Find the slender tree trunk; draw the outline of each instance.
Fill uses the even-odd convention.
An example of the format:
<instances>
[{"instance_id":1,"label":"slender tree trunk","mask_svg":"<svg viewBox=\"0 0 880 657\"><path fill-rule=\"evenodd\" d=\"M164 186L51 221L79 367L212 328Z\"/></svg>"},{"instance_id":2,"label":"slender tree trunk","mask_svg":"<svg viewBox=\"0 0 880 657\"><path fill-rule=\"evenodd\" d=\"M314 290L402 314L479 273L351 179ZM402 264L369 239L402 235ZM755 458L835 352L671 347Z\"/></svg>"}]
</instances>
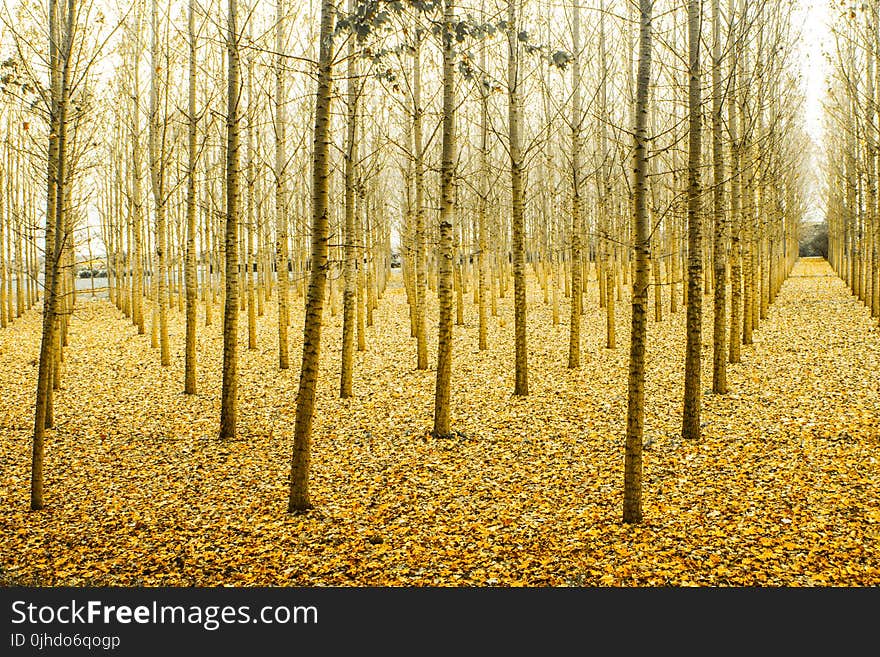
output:
<instances>
[{"instance_id":1,"label":"slender tree trunk","mask_svg":"<svg viewBox=\"0 0 880 657\"><path fill-rule=\"evenodd\" d=\"M153 271L153 277L158 280L155 288L158 294L156 302L158 308L160 363L164 368L170 365L170 350L168 328L167 243L167 232L166 220L167 210L165 192L165 127L159 115L159 75L165 68L160 62L158 0L152 0L152 30L150 107L149 142L151 182L155 208L156 253L158 272ZM168 93L166 88L162 93Z\"/></svg>"},{"instance_id":2,"label":"slender tree trunk","mask_svg":"<svg viewBox=\"0 0 880 657\"><path fill-rule=\"evenodd\" d=\"M275 152L275 224L276 228L275 257L277 286L279 357L279 369L289 369L289 348L288 339L289 307L288 248L286 176L286 126L284 61L283 54L286 42L285 24L286 20L285 0L276 0L275 110L275 129L276 133Z\"/></svg>"},{"instance_id":3,"label":"slender tree trunk","mask_svg":"<svg viewBox=\"0 0 880 657\"><path fill-rule=\"evenodd\" d=\"M480 91L480 134L479 157L480 176L478 182L479 189L478 196L478 283L477 287L478 295L478 347L480 351L487 350L488 322L487 297L491 295L488 285L489 270L487 212L489 188L488 143L488 136L489 130L488 115L489 89L487 84L483 83L479 85ZM487 70L486 52L487 46L484 41L480 46L480 67L483 71ZM485 20L484 3L481 3L481 19Z\"/></svg>"},{"instance_id":4,"label":"slender tree trunk","mask_svg":"<svg viewBox=\"0 0 880 657\"><path fill-rule=\"evenodd\" d=\"M333 39L332 35L335 10L333 0L322 0L321 7L319 65L314 117L314 141L312 175L312 218L310 272L303 337L302 361L297 399L288 511L300 513L312 508L308 485L311 433L319 366L322 319L328 263L329 221L329 159L332 86Z\"/></svg>"},{"instance_id":5,"label":"slender tree trunk","mask_svg":"<svg viewBox=\"0 0 880 657\"><path fill-rule=\"evenodd\" d=\"M377 306L375 290L375 230L375 224L378 214L375 202L375 193L371 193L369 198L365 199L364 227L365 237L364 243L365 247L365 285L366 327L373 327L374 319L374 311ZM378 153L378 143L373 151ZM373 219L373 225L371 225L371 215ZM373 182L377 181L374 176Z\"/></svg>"},{"instance_id":6,"label":"slender tree trunk","mask_svg":"<svg viewBox=\"0 0 880 657\"><path fill-rule=\"evenodd\" d=\"M580 368L580 323L582 294L581 275L581 246L580 242L581 224L580 161L582 118L580 90L580 9L578 3L573 3L572 8L572 54L573 58L572 71L572 118L571 167L572 171L571 232L571 260L570 264L571 288L570 330L568 368Z\"/></svg>"},{"instance_id":7,"label":"slender tree trunk","mask_svg":"<svg viewBox=\"0 0 880 657\"><path fill-rule=\"evenodd\" d=\"M65 239L64 232L65 225L63 195L65 175L67 116L69 74L75 16L75 0L68 0L63 31L60 24L61 18L58 0L49 1L50 126L48 153L45 264L44 282L46 287L38 370L32 450L30 510L44 509L44 480L43 476L45 429L52 425L52 374L57 328L56 313L60 288L60 267Z\"/></svg>"},{"instance_id":8,"label":"slender tree trunk","mask_svg":"<svg viewBox=\"0 0 880 657\"><path fill-rule=\"evenodd\" d=\"M700 438L700 420L701 388L700 377L703 266L702 268L701 197L700 167L701 161L701 83L700 56L701 0L688 0L689 68L689 146L688 169L688 293L686 325L687 329L682 434L683 438L695 440Z\"/></svg>"},{"instance_id":9,"label":"slender tree trunk","mask_svg":"<svg viewBox=\"0 0 880 657\"><path fill-rule=\"evenodd\" d=\"M144 309L144 253L142 233L143 205L143 194L141 186L140 107L140 80L139 75L141 51L140 39L141 27L141 6L139 1L136 5L134 61L132 67L134 86L132 90L133 106L131 134L132 144L131 164L132 194L132 222L129 228L130 234L129 245L134 245L125 262L130 291L129 304L132 321L137 327L139 335L146 335L146 325Z\"/></svg>"},{"instance_id":10,"label":"slender tree trunk","mask_svg":"<svg viewBox=\"0 0 880 657\"><path fill-rule=\"evenodd\" d=\"M871 244L872 254L872 301L871 312L873 317L880 317L880 207L875 205L873 216L872 240ZM880 8L874 3L870 10L871 29L869 31L868 40L872 44L871 51L874 67L874 94L872 98L875 114L877 110L877 99L880 94ZM876 190L880 164L880 134L875 126L874 131L873 147L870 156L874 164L874 185ZM876 199L879 204L880 199Z\"/></svg>"},{"instance_id":11,"label":"slender tree trunk","mask_svg":"<svg viewBox=\"0 0 880 657\"><path fill-rule=\"evenodd\" d=\"M601 1L599 23L599 54L600 80L599 84L600 120L599 136L600 144L599 149L602 160L600 167L599 216L600 234L599 238L602 242L602 251L605 297L606 323L606 349L616 349L616 310L613 290L615 275L615 268L611 253L611 221L608 210L610 198L610 177L609 164L610 156L607 145L607 122L609 118L607 104L607 63L605 33L605 4ZM626 70L631 71L629 65Z\"/></svg>"},{"instance_id":12,"label":"slender tree trunk","mask_svg":"<svg viewBox=\"0 0 880 657\"><path fill-rule=\"evenodd\" d=\"M345 204L344 245L344 262L343 322L342 333L340 391L340 397L347 398L352 396L352 378L354 357L357 291L356 270L356 261L357 255L355 230L356 168L358 158L357 137L357 118L358 100L355 39L350 37L348 51L346 85L347 115L346 122L346 140L344 154L344 200ZM349 12L355 12L355 0L349 0L348 5Z\"/></svg>"},{"instance_id":13,"label":"slender tree trunk","mask_svg":"<svg viewBox=\"0 0 880 657\"><path fill-rule=\"evenodd\" d=\"M189 394L196 394L196 338L197 302L196 237L196 213L197 203L196 190L197 138L198 118L196 112L196 79L197 53L195 29L195 0L189 0L188 9L189 66L188 85L188 156L186 216L187 224L186 247L186 332L184 393Z\"/></svg>"},{"instance_id":14,"label":"slender tree trunk","mask_svg":"<svg viewBox=\"0 0 880 657\"><path fill-rule=\"evenodd\" d=\"M244 269L246 284L246 298L248 341L248 350L255 350L257 346L255 271L256 260L254 250L254 236L256 228L255 223L256 217L255 207L257 203L256 190L256 174L254 161L255 155L255 130L254 126L257 116L257 103L254 97L253 78L254 64L252 51L248 49L246 70L247 100L247 119L246 172L247 206L246 224L244 228L246 235L246 247L244 251ZM248 41L252 43L252 21L248 21Z\"/></svg>"},{"instance_id":15,"label":"slender tree trunk","mask_svg":"<svg viewBox=\"0 0 880 657\"><path fill-rule=\"evenodd\" d=\"M865 214L865 256L866 262L865 303L872 316L876 315L876 304L877 290L874 283L877 257L877 238L875 228L878 213L877 202L877 145L878 141L875 128L876 105L874 68L875 62L875 38L876 30L874 24L877 11L876 2L866 7L867 32L866 37L866 85L865 154L866 165L865 182L866 193Z\"/></svg>"},{"instance_id":16,"label":"slender tree trunk","mask_svg":"<svg viewBox=\"0 0 880 657\"><path fill-rule=\"evenodd\" d=\"M749 87L743 79L739 87L739 110L741 141L740 155L742 206L740 216L740 238L742 261L742 324L738 331L743 345L752 344L752 314L753 306L751 280L754 265L752 247L752 241L754 218L754 182L755 174L753 138L749 136L748 114L749 108ZM740 51L740 72L749 72L748 49L743 45Z\"/></svg>"},{"instance_id":17,"label":"slender tree trunk","mask_svg":"<svg viewBox=\"0 0 880 657\"><path fill-rule=\"evenodd\" d=\"M355 303L356 311L356 337L357 351L362 352L366 350L365 322L365 266L365 241L363 215L365 211L365 202L362 185L358 184L355 202L354 231L356 258L356 299Z\"/></svg>"},{"instance_id":18,"label":"slender tree trunk","mask_svg":"<svg viewBox=\"0 0 880 657\"><path fill-rule=\"evenodd\" d=\"M663 321L663 301L662 294L663 282L661 266L661 261L660 248L652 244L651 264L652 270L652 277L654 289L654 316L655 322L659 323ZM658 242L662 243L658 234Z\"/></svg>"},{"instance_id":19,"label":"slender tree trunk","mask_svg":"<svg viewBox=\"0 0 880 657\"><path fill-rule=\"evenodd\" d=\"M713 40L712 65L712 144L714 177L713 194L714 239L713 245L714 288L713 347L713 378L712 389L714 394L726 394L728 390L726 365L728 356L726 340L727 324L726 310L727 302L727 282L726 278L727 264L727 220L725 215L724 200L725 188L724 181L725 175L722 134L723 111L721 69L721 31L720 0L712 0Z\"/></svg>"},{"instance_id":20,"label":"slender tree trunk","mask_svg":"<svg viewBox=\"0 0 880 657\"><path fill-rule=\"evenodd\" d=\"M647 335L648 288L650 280L650 251L651 229L647 203L648 140L647 136L648 92L650 81L653 0L640 0L640 23L633 162L633 203L634 209L633 228L636 263L632 292L631 338L629 366L627 426L625 456L623 519L624 523L640 523L642 519L642 457L645 407L645 358Z\"/></svg>"},{"instance_id":21,"label":"slender tree trunk","mask_svg":"<svg viewBox=\"0 0 880 657\"><path fill-rule=\"evenodd\" d=\"M463 266L462 264L463 256L461 244L462 240L460 233L462 222L458 220L454 234L453 248L454 252L453 279L453 286L455 297L455 325L459 326L464 324L464 307L463 309L464 287ZM455 211L458 212L457 206Z\"/></svg>"},{"instance_id":22,"label":"slender tree trunk","mask_svg":"<svg viewBox=\"0 0 880 657\"><path fill-rule=\"evenodd\" d=\"M240 150L240 64L238 47L237 0L228 0L227 54L228 62L227 82L226 157L225 278L224 318L223 329L223 356L220 427L219 438L232 440L236 437L237 426L237 399L239 274L238 249Z\"/></svg>"},{"instance_id":23,"label":"slender tree trunk","mask_svg":"<svg viewBox=\"0 0 880 657\"><path fill-rule=\"evenodd\" d=\"M738 127L740 120L738 109L739 96L737 88L738 56L740 45L739 35L735 27L736 23L735 0L729 0L730 81L729 86L731 96L728 101L728 127L730 135L730 179L731 183L730 202L730 215L732 223L730 253L731 295L729 337L729 362L735 364L741 362L742 290L742 273L741 250L742 203L741 194L742 175L741 170L742 152Z\"/></svg>"},{"instance_id":24,"label":"slender tree trunk","mask_svg":"<svg viewBox=\"0 0 880 657\"><path fill-rule=\"evenodd\" d=\"M417 370L427 370L426 313L426 280L425 253L426 247L424 205L424 173L422 131L421 85L420 38L417 33L415 39L413 57L413 128L414 150L415 216L416 221L414 258L415 262L415 307L417 354Z\"/></svg>"},{"instance_id":25,"label":"slender tree trunk","mask_svg":"<svg viewBox=\"0 0 880 657\"><path fill-rule=\"evenodd\" d=\"M512 198L512 251L514 287L515 378L514 394L520 396L528 395L527 337L526 332L526 284L525 275L523 161L521 141L521 116L522 112L520 95L518 45L518 0L508 0L508 114L509 146Z\"/></svg>"},{"instance_id":26,"label":"slender tree trunk","mask_svg":"<svg viewBox=\"0 0 880 657\"><path fill-rule=\"evenodd\" d=\"M454 36L454 0L444 0L444 8L442 37L443 47L442 76L442 131L439 241L438 256L438 301L439 311L438 334L438 354L435 395L433 436L440 438L450 436L450 408L453 336L452 300L452 282L454 191L454 180L456 153L455 137L454 58L453 40Z\"/></svg>"}]
</instances>

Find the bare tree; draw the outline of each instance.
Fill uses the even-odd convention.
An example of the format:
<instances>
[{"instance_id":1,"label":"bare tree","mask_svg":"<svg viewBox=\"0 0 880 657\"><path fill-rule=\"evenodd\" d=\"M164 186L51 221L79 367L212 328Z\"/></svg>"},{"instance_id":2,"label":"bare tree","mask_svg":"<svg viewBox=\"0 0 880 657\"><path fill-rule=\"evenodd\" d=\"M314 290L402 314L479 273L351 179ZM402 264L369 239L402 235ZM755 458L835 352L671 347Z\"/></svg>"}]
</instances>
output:
<instances>
[{"instance_id":1,"label":"bare tree","mask_svg":"<svg viewBox=\"0 0 880 657\"><path fill-rule=\"evenodd\" d=\"M308 485L311 433L319 366L323 308L327 278L329 227L328 181L329 175L330 120L333 78L333 27L335 8L333 0L322 0L321 9L318 73L318 82L315 100L314 146L312 168L312 206L310 274L305 316L302 361L297 399L288 512L303 513L312 507Z\"/></svg>"},{"instance_id":2,"label":"bare tree","mask_svg":"<svg viewBox=\"0 0 880 657\"><path fill-rule=\"evenodd\" d=\"M653 0L639 0L640 21L633 160L633 194L634 214L633 221L634 247L636 260L632 291L631 334L628 387L628 403L625 460L623 518L624 523L640 523L642 519L642 458L645 405L645 358L647 334L648 289L650 282L650 254L651 228L647 203L648 137L647 133L648 95L651 73L652 24Z\"/></svg>"},{"instance_id":3,"label":"bare tree","mask_svg":"<svg viewBox=\"0 0 880 657\"><path fill-rule=\"evenodd\" d=\"M443 6L442 53L442 129L439 239L438 252L438 300L439 310L438 333L438 355L435 394L433 436L446 437L451 435L450 417L453 334L452 303L453 283L452 279L454 194L454 180L456 157L455 129L454 58L453 42L455 13L453 0L444 0Z\"/></svg>"},{"instance_id":4,"label":"bare tree","mask_svg":"<svg viewBox=\"0 0 880 657\"><path fill-rule=\"evenodd\" d=\"M688 0L688 50L689 92L688 96L689 116L688 141L689 145L688 168L687 214L688 218L688 289L686 325L687 329L686 342L684 393L684 406L682 424L682 436L686 439L699 439L701 434L700 419L701 392L700 385L702 300L701 288L703 283L701 209L701 158L702 140L700 46L702 18L702 0Z\"/></svg>"},{"instance_id":5,"label":"bare tree","mask_svg":"<svg viewBox=\"0 0 880 657\"><path fill-rule=\"evenodd\" d=\"M239 279L238 244L238 234L240 195L239 185L240 169L240 68L237 0L228 0L227 31L227 105L226 128L226 172L225 263L225 300L223 334L223 372L220 425L220 439L235 439L237 430L238 346Z\"/></svg>"}]
</instances>

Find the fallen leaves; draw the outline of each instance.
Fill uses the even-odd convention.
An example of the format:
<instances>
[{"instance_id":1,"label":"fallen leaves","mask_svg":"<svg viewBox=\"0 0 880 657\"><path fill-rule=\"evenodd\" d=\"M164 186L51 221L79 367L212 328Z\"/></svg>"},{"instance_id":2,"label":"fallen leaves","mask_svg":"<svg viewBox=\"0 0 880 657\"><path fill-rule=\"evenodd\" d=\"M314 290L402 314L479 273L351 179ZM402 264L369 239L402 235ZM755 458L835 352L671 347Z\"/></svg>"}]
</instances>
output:
<instances>
[{"instance_id":1,"label":"fallen leaves","mask_svg":"<svg viewBox=\"0 0 880 657\"><path fill-rule=\"evenodd\" d=\"M356 353L354 399L337 399L341 313L327 320L313 436L311 489L315 512L291 517L286 508L298 359L284 373L276 370L274 303L259 320L258 350L240 350L240 440L217 441L222 340L219 326L199 327L198 395L182 395L183 316L170 312L173 366L160 369L157 350L110 304L82 299L72 322L63 386L56 396L57 425L46 437L46 511L28 512L31 412L40 316L33 311L0 333L0 533L0 583L49 585L544 586L859 586L880 584L878 430L880 423L880 338L868 314L837 278L796 275L787 282L739 364L729 367L730 396L703 396L704 439L696 444L679 439L684 340L683 311L649 326L646 427L653 444L644 456L644 525L621 525L628 327L626 302L618 305L618 350L604 350L604 315L597 310L595 281L590 282L583 331L586 362L579 370L567 370L568 328L552 324L537 285L530 281L529 329L531 396L513 399L512 299L498 301L506 326L492 318L488 351L477 350L476 308L467 301L464 326L455 327L453 419L457 437L437 442L426 435L432 423L434 371L417 371L403 290L389 286L367 334L368 351ZM301 303L295 303L291 354L301 349ZM794 273L828 272L827 263L802 259ZM707 309L704 336L711 337L711 308Z\"/></svg>"}]
</instances>

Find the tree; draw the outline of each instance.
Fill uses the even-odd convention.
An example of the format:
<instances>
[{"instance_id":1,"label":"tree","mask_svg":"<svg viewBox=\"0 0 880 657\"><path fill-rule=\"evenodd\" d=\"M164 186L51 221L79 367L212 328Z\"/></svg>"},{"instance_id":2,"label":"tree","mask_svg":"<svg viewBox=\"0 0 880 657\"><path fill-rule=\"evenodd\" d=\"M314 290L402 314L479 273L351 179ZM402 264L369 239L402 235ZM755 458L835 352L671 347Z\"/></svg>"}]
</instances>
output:
<instances>
[{"instance_id":1,"label":"tree","mask_svg":"<svg viewBox=\"0 0 880 657\"><path fill-rule=\"evenodd\" d=\"M355 38L352 34L349 39L346 87L347 110L344 155L344 211L345 215L344 236L344 273L343 318L340 381L340 397L347 398L352 396L352 378L357 296L356 261L361 256L356 244L355 217L355 201L357 181L357 162L358 158L357 137L358 105L359 99L357 61ZM353 14L355 9L355 0L349 0L349 12Z\"/></svg>"},{"instance_id":2,"label":"tree","mask_svg":"<svg viewBox=\"0 0 880 657\"><path fill-rule=\"evenodd\" d=\"M141 186L141 177L140 79L139 73L141 54L141 2L138 0L134 6L135 16L133 29L134 35L134 46L131 65L132 87L130 96L132 101L129 135L131 142L131 156L130 163L131 191L130 207L131 219L129 243L133 242L133 249L130 256L128 281L129 287L128 295L132 321L138 328L138 335L144 335L146 331L143 304L143 291L144 285L142 259L143 249L142 237L143 197Z\"/></svg>"},{"instance_id":3,"label":"tree","mask_svg":"<svg viewBox=\"0 0 880 657\"><path fill-rule=\"evenodd\" d=\"M631 334L628 386L628 403L625 460L623 522L639 524L642 520L642 457L645 404L645 358L647 334L648 289L650 282L650 256L651 228L647 204L648 188L648 137L647 132L648 96L651 74L652 23L653 0L639 0L640 22L633 161L633 227L635 258L635 274L632 287Z\"/></svg>"},{"instance_id":4,"label":"tree","mask_svg":"<svg viewBox=\"0 0 880 657\"><path fill-rule=\"evenodd\" d=\"M714 179L713 184L713 210L714 230L713 253L714 279L713 354L713 378L712 389L714 394L724 394L728 392L726 363L728 355L726 342L727 320L726 312L727 304L727 284L726 275L728 263L726 254L727 244L727 222L724 205L725 186L724 182L726 175L724 163L722 130L723 116L723 95L721 71L722 66L720 0L712 0L713 43L712 48L712 146Z\"/></svg>"},{"instance_id":5,"label":"tree","mask_svg":"<svg viewBox=\"0 0 880 657\"><path fill-rule=\"evenodd\" d=\"M608 74L606 46L605 17L604 0L600 2L599 33L599 56L600 76L598 93L600 106L599 149L599 190L598 217L599 235L602 245L600 258L604 269L604 279L606 319L606 349L616 349L616 330L614 289L615 273L609 211L609 204L611 200L610 157L607 140L607 125L610 121L607 100ZM629 64L626 69L631 70Z\"/></svg>"},{"instance_id":6,"label":"tree","mask_svg":"<svg viewBox=\"0 0 880 657\"><path fill-rule=\"evenodd\" d=\"M412 86L413 118L412 123L414 166L415 204L414 258L415 262L415 292L414 296L415 308L415 327L417 347L417 370L427 370L427 347L425 321L426 307L425 234L424 195L424 161L422 127L423 113L421 93L421 31L417 28L414 35L412 58Z\"/></svg>"},{"instance_id":7,"label":"tree","mask_svg":"<svg viewBox=\"0 0 880 657\"><path fill-rule=\"evenodd\" d=\"M243 252L243 258L246 293L246 300L248 343L248 350L255 350L257 346L256 325L255 256L254 247L256 228L257 185L255 159L257 149L255 141L258 137L258 129L255 125L257 120L258 105L253 84L254 74L254 47L248 47L246 61L247 120L246 127L246 161L245 168L247 208L245 225L239 224L240 234L243 230L246 234L246 243ZM248 21L247 38L250 46L253 43L253 21Z\"/></svg>"},{"instance_id":8,"label":"tree","mask_svg":"<svg viewBox=\"0 0 880 657\"><path fill-rule=\"evenodd\" d=\"M77 17L75 0L69 0L63 11L58 0L49 0L49 62L50 84L49 98L45 99L49 107L49 125L45 265L44 281L46 287L41 336L32 448L31 485L30 509L39 510L44 507L43 473L45 430L49 423L50 399L58 324L56 315L59 299L62 258L67 237L66 230L68 226L65 215L65 188L67 172L67 141L71 70L73 63L73 43Z\"/></svg>"},{"instance_id":9,"label":"tree","mask_svg":"<svg viewBox=\"0 0 880 657\"><path fill-rule=\"evenodd\" d=\"M520 95L519 62L519 41L518 0L508 0L507 40L508 44L508 117L510 170L512 197L512 251L514 286L515 378L514 394L521 396L528 395L528 375L526 317L526 286L525 273L523 163L523 156L521 140L521 121L522 111Z\"/></svg>"},{"instance_id":10,"label":"tree","mask_svg":"<svg viewBox=\"0 0 880 657\"><path fill-rule=\"evenodd\" d=\"M433 436L441 439L451 435L450 420L450 410L453 334L452 303L453 281L452 261L454 256L453 243L454 181L456 154L455 131L454 58L453 46L455 22L454 0L443 0L443 19L441 35L442 48L442 129L439 238L438 253L438 302L439 310L438 333L438 353L435 394Z\"/></svg>"},{"instance_id":11,"label":"tree","mask_svg":"<svg viewBox=\"0 0 880 657\"><path fill-rule=\"evenodd\" d=\"M314 142L312 160L312 204L310 266L301 366L296 408L288 513L302 513L312 508L308 485L311 433L319 366L323 308L327 276L329 229L329 206L328 189L331 104L333 79L333 26L335 7L332 0L322 0L320 24L318 74L314 116Z\"/></svg>"},{"instance_id":12,"label":"tree","mask_svg":"<svg viewBox=\"0 0 880 657\"><path fill-rule=\"evenodd\" d=\"M277 280L278 328L279 348L279 369L289 369L289 349L287 328L289 323L289 281L288 222L287 213L288 205L286 179L287 167L287 158L285 150L287 145L286 132L286 92L283 54L285 46L286 20L284 0L276 0L275 34L276 38L275 45L275 190L274 202L276 236L275 243L275 264Z\"/></svg>"},{"instance_id":13,"label":"tree","mask_svg":"<svg viewBox=\"0 0 880 657\"><path fill-rule=\"evenodd\" d=\"M581 45L580 40L580 6L575 1L572 6L572 74L571 129L571 181L572 187L570 245L571 295L569 348L568 367L574 369L580 367L580 334L582 293L581 244L580 237L582 229L581 208L581 189L580 185L581 169L580 155L582 143L582 132L583 114L581 105L580 74Z\"/></svg>"},{"instance_id":14,"label":"tree","mask_svg":"<svg viewBox=\"0 0 880 657\"><path fill-rule=\"evenodd\" d=\"M479 167L478 200L478 224L477 228L478 250L477 260L478 272L478 345L479 350L486 350L488 346L488 317L487 298L490 293L488 285L489 270L487 217L489 189L489 167L488 163L489 147L489 122L488 109L491 82L485 76L479 81L480 117ZM480 46L480 70L487 71L487 47L485 40ZM480 19L485 22L485 1L481 5Z\"/></svg>"},{"instance_id":15,"label":"tree","mask_svg":"<svg viewBox=\"0 0 880 657\"><path fill-rule=\"evenodd\" d=\"M688 0L688 50L689 92L688 96L689 118L688 142L689 146L687 205L688 229L688 290L686 320L686 344L683 418L682 423L682 436L686 439L696 440L700 438L700 412L701 396L700 381L702 298L701 294L703 271L702 267L701 188L700 174L702 141L700 48L701 30L701 0Z\"/></svg>"},{"instance_id":16,"label":"tree","mask_svg":"<svg viewBox=\"0 0 880 657\"><path fill-rule=\"evenodd\" d=\"M187 18L187 31L189 42L188 101L188 160L186 220L187 224L186 243L186 328L184 393L189 394L196 394L196 338L197 304L196 235L196 210L197 206L196 181L198 117L196 107L196 85L197 49L195 29L195 0L189 0Z\"/></svg>"},{"instance_id":17,"label":"tree","mask_svg":"<svg viewBox=\"0 0 880 657\"><path fill-rule=\"evenodd\" d=\"M237 25L237 0L228 0L227 31L227 67L226 168L225 267L225 298L223 332L223 372L220 426L220 439L235 439L237 422L238 314L239 310L238 247L240 152L240 81L239 36Z\"/></svg>"},{"instance_id":18,"label":"tree","mask_svg":"<svg viewBox=\"0 0 880 657\"><path fill-rule=\"evenodd\" d=\"M156 302L158 306L160 361L163 367L171 365L168 329L167 248L166 203L166 136L167 124L160 115L159 102L159 75L164 73L163 97L167 98L168 61L160 62L158 0L152 0L151 11L151 30L152 34L151 59L151 76L149 110L149 149L151 184L153 193L155 214L155 233L156 255L158 262L158 275L154 274L154 278L158 278L158 298Z\"/></svg>"},{"instance_id":19,"label":"tree","mask_svg":"<svg viewBox=\"0 0 880 657\"><path fill-rule=\"evenodd\" d=\"M52 349L54 343L55 315L57 304L62 222L61 216L57 206L59 179L61 120L62 88L61 79L62 59L61 52L70 55L62 48L58 0L49 0L49 50L50 96L48 100L50 133L48 147L47 204L45 232L45 294L39 362L32 447L31 494L30 506L33 511L44 508L43 482L44 443L49 401ZM65 37L65 45L70 43Z\"/></svg>"},{"instance_id":20,"label":"tree","mask_svg":"<svg viewBox=\"0 0 880 657\"><path fill-rule=\"evenodd\" d=\"M742 182L742 153L739 128L740 117L738 112L739 92L737 88L740 59L738 55L741 44L736 15L735 0L730 0L729 5L728 50L730 77L729 87L731 96L727 103L728 117L727 122L730 140L730 212L731 222L730 265L731 293L729 339L729 362L733 364L741 362L742 293L742 269L741 252L742 200L741 196Z\"/></svg>"}]
</instances>

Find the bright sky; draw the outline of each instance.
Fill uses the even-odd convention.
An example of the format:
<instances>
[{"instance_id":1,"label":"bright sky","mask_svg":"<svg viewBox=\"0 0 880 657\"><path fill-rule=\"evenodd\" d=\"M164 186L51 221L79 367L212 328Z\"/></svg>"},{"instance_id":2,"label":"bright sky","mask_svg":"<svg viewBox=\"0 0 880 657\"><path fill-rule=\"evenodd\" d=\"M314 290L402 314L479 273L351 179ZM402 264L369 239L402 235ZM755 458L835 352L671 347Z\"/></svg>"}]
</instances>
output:
<instances>
[{"instance_id":1,"label":"bright sky","mask_svg":"<svg viewBox=\"0 0 880 657\"><path fill-rule=\"evenodd\" d=\"M822 107L827 87L826 80L827 63L823 52L830 44L829 18L828 5L834 0L794 0L796 5L793 26L795 30L802 25L802 38L800 42L803 55L799 58L803 84L806 95L805 114L807 132L812 136L815 148L814 157L818 157L822 147ZM14 0L0 0L5 15L8 7L15 4ZM0 33L7 32L0 24ZM3 34L3 40L9 37ZM764 0L771 3L775 0Z\"/></svg>"},{"instance_id":2,"label":"bright sky","mask_svg":"<svg viewBox=\"0 0 880 657\"><path fill-rule=\"evenodd\" d=\"M821 143L822 127L822 102L826 88L826 79L827 63L823 54L823 49L827 44L830 32L827 22L829 18L827 8L828 0L798 0L803 22L803 34L802 47L804 51L801 66L807 97L805 108L809 132L817 142Z\"/></svg>"},{"instance_id":3,"label":"bright sky","mask_svg":"<svg viewBox=\"0 0 880 657\"><path fill-rule=\"evenodd\" d=\"M823 218L821 209L822 201L818 182L821 175L819 161L823 138L823 104L827 88L826 78L828 66L824 53L828 50L830 35L828 6L829 0L797 0L799 7L795 26L802 25L802 39L800 43L803 53L800 59L800 66L806 98L805 109L806 130L812 138L814 146L812 155L813 163L814 184L811 202L812 209L808 211L809 219L816 221Z\"/></svg>"},{"instance_id":4,"label":"bright sky","mask_svg":"<svg viewBox=\"0 0 880 657\"><path fill-rule=\"evenodd\" d=\"M826 89L825 80L826 63L822 53L822 49L829 35L827 4L833 0L794 0L798 6L798 17L794 25L803 24L803 34L802 47L805 55L801 58L803 76L807 93L807 103L806 110L809 131L817 142L821 143L822 125L821 127L822 99ZM15 0L0 0L5 15L7 8L15 4ZM0 32L5 32L1 25Z\"/></svg>"}]
</instances>

